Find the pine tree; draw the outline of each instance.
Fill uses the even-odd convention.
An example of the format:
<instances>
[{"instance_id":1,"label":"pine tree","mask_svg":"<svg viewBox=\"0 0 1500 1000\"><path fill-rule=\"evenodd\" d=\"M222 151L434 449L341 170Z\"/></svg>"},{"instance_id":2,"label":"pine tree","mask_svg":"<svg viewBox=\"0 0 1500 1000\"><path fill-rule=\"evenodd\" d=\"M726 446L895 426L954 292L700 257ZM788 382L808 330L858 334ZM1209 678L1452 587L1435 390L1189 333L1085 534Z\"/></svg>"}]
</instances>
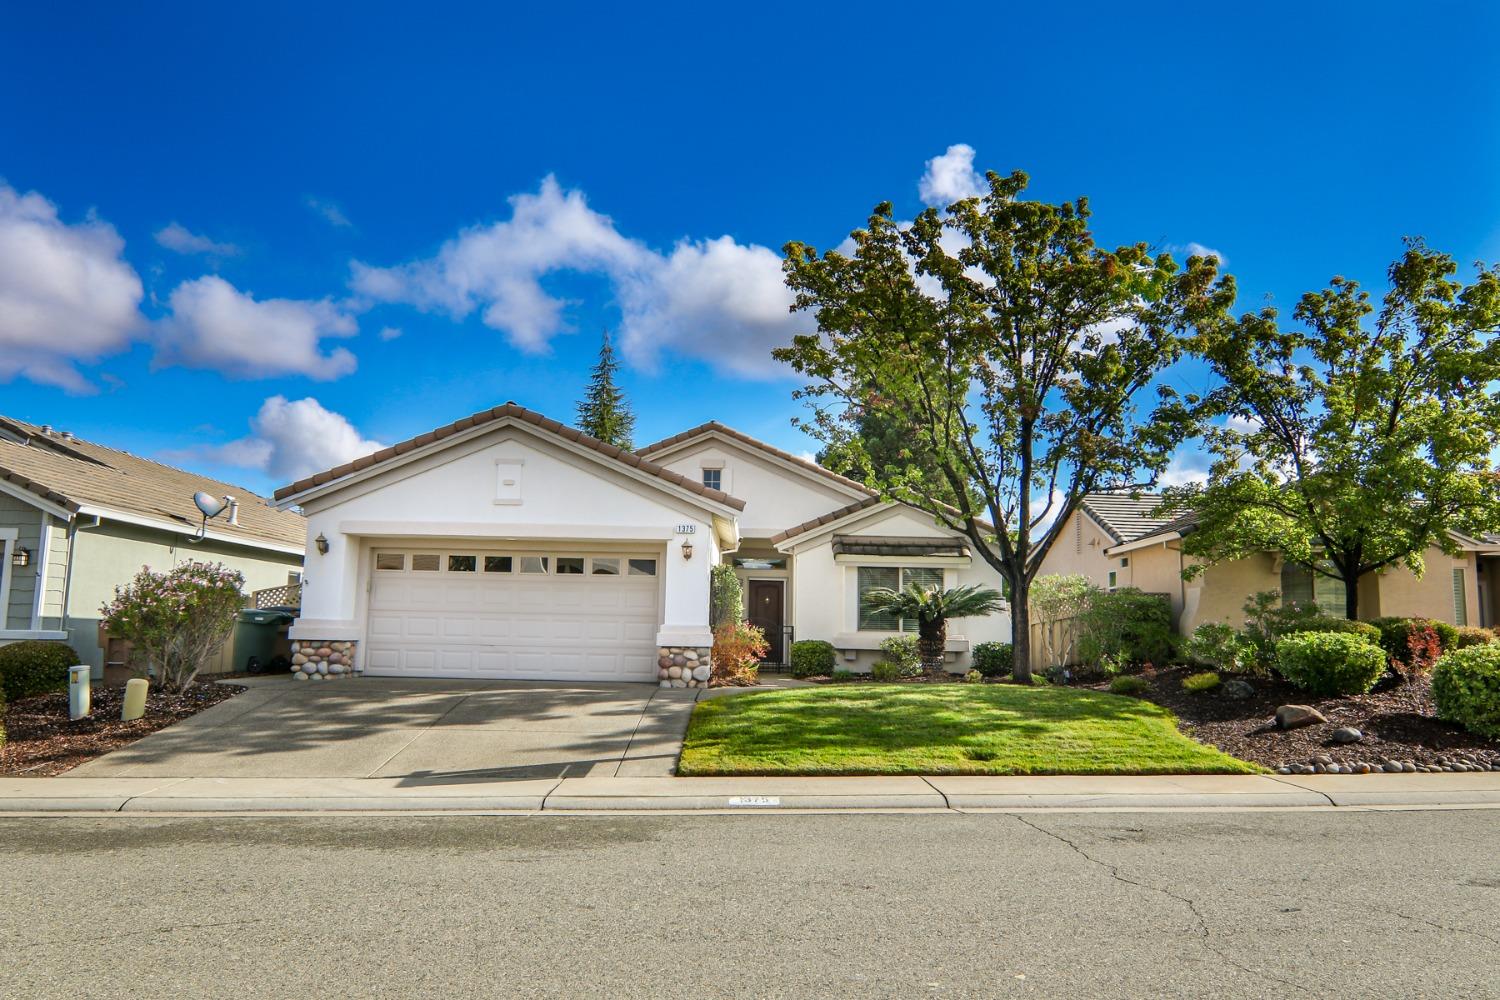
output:
<instances>
[{"instance_id":1,"label":"pine tree","mask_svg":"<svg viewBox=\"0 0 1500 1000\"><path fill-rule=\"evenodd\" d=\"M606 329L603 336L597 363L594 367L584 399L579 402L577 409L577 428L586 434L627 451L633 450L632 436L636 419L623 393L615 383L615 374L620 366Z\"/></svg>"}]
</instances>

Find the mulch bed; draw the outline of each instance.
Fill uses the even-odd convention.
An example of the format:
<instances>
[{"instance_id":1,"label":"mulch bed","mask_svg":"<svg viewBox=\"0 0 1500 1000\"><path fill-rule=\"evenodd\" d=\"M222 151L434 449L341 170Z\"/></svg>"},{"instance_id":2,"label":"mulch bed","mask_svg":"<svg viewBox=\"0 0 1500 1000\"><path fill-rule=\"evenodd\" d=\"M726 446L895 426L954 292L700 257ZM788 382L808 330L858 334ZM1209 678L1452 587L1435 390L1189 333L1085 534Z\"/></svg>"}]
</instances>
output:
<instances>
[{"instance_id":1,"label":"mulch bed","mask_svg":"<svg viewBox=\"0 0 1500 1000\"><path fill-rule=\"evenodd\" d=\"M1470 733L1456 725L1437 719L1427 678L1361 695L1329 698L1315 698L1280 680L1241 677L1255 689L1253 697L1237 700L1222 696L1221 688L1201 695L1182 690L1181 679L1196 670L1187 667L1157 671L1143 697L1176 713L1182 732L1237 757L1274 769L1285 766L1326 768L1327 763L1380 770L1387 760L1427 769L1458 770L1500 769L1500 742ZM1288 731L1276 730L1271 724L1277 707L1288 704L1308 704L1327 717L1328 722ZM1330 736L1339 727L1355 727L1365 735L1361 742L1345 745L1332 743Z\"/></svg>"},{"instance_id":2,"label":"mulch bed","mask_svg":"<svg viewBox=\"0 0 1500 1000\"><path fill-rule=\"evenodd\" d=\"M71 722L68 717L68 696L65 691L20 699L5 710L5 744L0 749L0 776L54 776L180 721L246 690L243 686L198 682L178 696L154 689L149 692L144 717L127 723L119 720L124 697L124 688L94 688L90 717Z\"/></svg>"}]
</instances>

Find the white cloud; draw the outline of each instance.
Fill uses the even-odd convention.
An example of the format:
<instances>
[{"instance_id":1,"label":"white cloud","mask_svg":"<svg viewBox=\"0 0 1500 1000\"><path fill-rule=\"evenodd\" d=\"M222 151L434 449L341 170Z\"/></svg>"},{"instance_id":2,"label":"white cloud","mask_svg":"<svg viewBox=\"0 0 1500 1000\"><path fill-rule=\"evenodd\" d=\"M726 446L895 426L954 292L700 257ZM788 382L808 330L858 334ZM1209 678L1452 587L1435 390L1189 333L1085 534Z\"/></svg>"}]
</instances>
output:
<instances>
[{"instance_id":1,"label":"white cloud","mask_svg":"<svg viewBox=\"0 0 1500 1000\"><path fill-rule=\"evenodd\" d=\"M403 333L402 329L396 327L388 326L381 329L378 335L380 340L388 342L400 338Z\"/></svg>"},{"instance_id":2,"label":"white cloud","mask_svg":"<svg viewBox=\"0 0 1500 1000\"><path fill-rule=\"evenodd\" d=\"M927 161L925 171L918 184L920 198L926 204L939 207L945 207L959 200L983 195L989 188L985 180L973 167L976 150L967 144L951 144L944 153Z\"/></svg>"},{"instance_id":3,"label":"white cloud","mask_svg":"<svg viewBox=\"0 0 1500 1000\"><path fill-rule=\"evenodd\" d=\"M0 382L19 376L74 391L88 391L91 387L74 365L123 349L142 325L139 309L143 288L138 274L122 257L124 242L112 226L91 216L72 226L61 221L55 205L35 191L22 194L0 181Z\"/></svg>"},{"instance_id":4,"label":"white cloud","mask_svg":"<svg viewBox=\"0 0 1500 1000\"><path fill-rule=\"evenodd\" d=\"M1195 451L1176 454L1158 479L1157 487L1162 488L1182 486L1194 483L1206 483L1209 475L1208 462L1208 455Z\"/></svg>"},{"instance_id":5,"label":"white cloud","mask_svg":"<svg viewBox=\"0 0 1500 1000\"><path fill-rule=\"evenodd\" d=\"M157 325L158 363L218 370L228 377L255 378L297 374L324 381L352 373L357 365L354 355L342 346L324 353L320 348L322 339L353 336L358 330L354 319L329 300L256 299L219 277L210 275L180 284L169 297L170 314Z\"/></svg>"},{"instance_id":6,"label":"white cloud","mask_svg":"<svg viewBox=\"0 0 1500 1000\"><path fill-rule=\"evenodd\" d=\"M236 256L242 251L236 244L225 242L217 242L208 237L194 233L174 221L154 234L154 238L159 245L181 254L202 254L212 256Z\"/></svg>"},{"instance_id":7,"label":"white cloud","mask_svg":"<svg viewBox=\"0 0 1500 1000\"><path fill-rule=\"evenodd\" d=\"M365 439L344 416L326 409L312 397L292 401L279 395L267 398L250 422L252 434L223 445L193 449L183 455L263 472L278 480L289 482L377 451L386 446L377 441Z\"/></svg>"},{"instance_id":8,"label":"white cloud","mask_svg":"<svg viewBox=\"0 0 1500 1000\"><path fill-rule=\"evenodd\" d=\"M352 228L352 223L343 212L339 205L333 202L308 195L304 200L306 206L336 228Z\"/></svg>"},{"instance_id":9,"label":"white cloud","mask_svg":"<svg viewBox=\"0 0 1500 1000\"><path fill-rule=\"evenodd\" d=\"M1228 257L1219 250L1200 243L1191 241L1185 244L1168 244L1166 248L1169 252L1179 254L1185 258L1195 256L1216 258L1220 269L1228 265Z\"/></svg>"},{"instance_id":10,"label":"white cloud","mask_svg":"<svg viewBox=\"0 0 1500 1000\"><path fill-rule=\"evenodd\" d=\"M782 281L780 256L764 246L739 244L728 236L707 240L684 240L664 254L620 233L610 218L592 209L581 191L564 189L549 175L536 192L512 196L510 219L461 231L432 257L386 268L353 262L350 287L358 294L377 301L400 302L461 318L480 310L483 323L506 334L515 346L531 353L545 352L552 337L568 329L566 303L543 288L542 278L562 271L606 276L622 311L620 345L633 364L650 367L663 347L701 358L720 368L747 375L765 374L775 369L768 352L808 325L790 317L791 294Z\"/></svg>"}]
</instances>

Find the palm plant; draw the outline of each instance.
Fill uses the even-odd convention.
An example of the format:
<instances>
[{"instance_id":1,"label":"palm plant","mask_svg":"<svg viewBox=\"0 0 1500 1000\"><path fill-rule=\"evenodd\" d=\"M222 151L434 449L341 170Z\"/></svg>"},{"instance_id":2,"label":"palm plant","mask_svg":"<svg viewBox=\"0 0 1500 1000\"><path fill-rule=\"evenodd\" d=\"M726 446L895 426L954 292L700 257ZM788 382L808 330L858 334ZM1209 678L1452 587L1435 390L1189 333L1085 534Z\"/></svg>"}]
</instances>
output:
<instances>
[{"instance_id":1,"label":"palm plant","mask_svg":"<svg viewBox=\"0 0 1500 1000\"><path fill-rule=\"evenodd\" d=\"M866 609L873 612L916 621L918 625L918 649L924 672L935 676L942 670L949 619L989 615L1003 609L1004 603L1001 593L977 584L948 589L924 587L912 581L904 589L876 588L866 592L862 601Z\"/></svg>"}]
</instances>

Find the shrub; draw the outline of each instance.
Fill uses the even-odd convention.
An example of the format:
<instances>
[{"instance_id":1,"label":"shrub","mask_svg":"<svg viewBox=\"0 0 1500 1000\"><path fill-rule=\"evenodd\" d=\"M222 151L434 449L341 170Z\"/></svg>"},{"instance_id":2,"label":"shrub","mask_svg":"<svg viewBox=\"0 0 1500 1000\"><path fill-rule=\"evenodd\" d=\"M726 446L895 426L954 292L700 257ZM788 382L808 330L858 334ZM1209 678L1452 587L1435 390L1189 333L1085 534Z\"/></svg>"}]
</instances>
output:
<instances>
[{"instance_id":1,"label":"shrub","mask_svg":"<svg viewBox=\"0 0 1500 1000\"><path fill-rule=\"evenodd\" d=\"M1276 645L1276 660L1279 671L1295 686L1316 695L1348 695L1368 692L1386 669L1386 657L1381 648L1353 634L1322 632L1304 632L1289 635L1281 639Z\"/></svg>"},{"instance_id":2,"label":"shrub","mask_svg":"<svg viewBox=\"0 0 1500 1000\"><path fill-rule=\"evenodd\" d=\"M115 588L115 598L100 609L105 631L131 643L132 664L143 672L151 668L166 691L180 692L192 683L199 669L229 640L242 600L243 575L219 564L189 562L161 574L144 567L128 585Z\"/></svg>"},{"instance_id":3,"label":"shrub","mask_svg":"<svg viewBox=\"0 0 1500 1000\"><path fill-rule=\"evenodd\" d=\"M1238 633L1232 626L1222 623L1207 623L1197 626L1186 645L1186 654L1193 663L1235 673L1256 672L1256 658L1254 649L1250 641Z\"/></svg>"},{"instance_id":4,"label":"shrub","mask_svg":"<svg viewBox=\"0 0 1500 1000\"><path fill-rule=\"evenodd\" d=\"M879 644L884 660L899 668L903 676L914 676L921 671L922 665L917 636L909 634L904 634L886 638Z\"/></svg>"},{"instance_id":5,"label":"shrub","mask_svg":"<svg viewBox=\"0 0 1500 1000\"><path fill-rule=\"evenodd\" d=\"M1206 671L1189 675L1183 678L1181 682L1183 689L1192 693L1205 693L1219 687L1221 679L1218 673L1213 671Z\"/></svg>"},{"instance_id":6,"label":"shrub","mask_svg":"<svg viewBox=\"0 0 1500 1000\"><path fill-rule=\"evenodd\" d=\"M833 671L836 660L836 652L831 643L821 640L803 640L792 643L790 664L792 675L797 678L827 675Z\"/></svg>"},{"instance_id":7,"label":"shrub","mask_svg":"<svg viewBox=\"0 0 1500 1000\"><path fill-rule=\"evenodd\" d=\"M974 646L971 652L972 667L988 678L1001 677L1011 672L1014 662L1014 658L1011 644L999 642L984 642Z\"/></svg>"},{"instance_id":8,"label":"shrub","mask_svg":"<svg viewBox=\"0 0 1500 1000\"><path fill-rule=\"evenodd\" d=\"M731 621L719 625L713 631L712 665L711 682L716 686L748 686L757 683L760 659L765 655L769 648L762 630L748 623Z\"/></svg>"},{"instance_id":9,"label":"shrub","mask_svg":"<svg viewBox=\"0 0 1500 1000\"><path fill-rule=\"evenodd\" d=\"M1139 675L1122 675L1114 677L1109 683L1109 692L1124 695L1141 695L1150 687L1147 679Z\"/></svg>"},{"instance_id":10,"label":"shrub","mask_svg":"<svg viewBox=\"0 0 1500 1000\"><path fill-rule=\"evenodd\" d=\"M984 675L977 670L971 670L964 675L963 680L966 683L981 683L984 679Z\"/></svg>"},{"instance_id":11,"label":"shrub","mask_svg":"<svg viewBox=\"0 0 1500 1000\"><path fill-rule=\"evenodd\" d=\"M66 689L68 681L68 668L81 662L76 652L63 642L26 640L0 646L0 692L6 701L14 701L33 695Z\"/></svg>"},{"instance_id":12,"label":"shrub","mask_svg":"<svg viewBox=\"0 0 1500 1000\"><path fill-rule=\"evenodd\" d=\"M1177 639L1172 627L1170 603L1159 595L1149 594L1134 588L1123 588L1117 591L1097 593L1080 619L1082 633L1079 643L1080 656L1086 662L1098 664L1105 656L1118 658L1130 665L1169 662L1176 653Z\"/></svg>"},{"instance_id":13,"label":"shrub","mask_svg":"<svg viewBox=\"0 0 1500 1000\"><path fill-rule=\"evenodd\" d=\"M1277 642L1286 635L1302 630L1302 626L1325 619L1314 604L1283 603L1281 593L1276 590L1254 593L1242 607L1246 619L1242 635L1252 648L1258 672L1268 674L1275 665Z\"/></svg>"},{"instance_id":14,"label":"shrub","mask_svg":"<svg viewBox=\"0 0 1500 1000\"><path fill-rule=\"evenodd\" d=\"M1474 733L1500 740L1500 645L1486 644L1457 650L1440 658L1433 671L1432 691L1438 714L1441 718L1458 723Z\"/></svg>"},{"instance_id":15,"label":"shrub","mask_svg":"<svg viewBox=\"0 0 1500 1000\"><path fill-rule=\"evenodd\" d=\"M832 681L839 683L849 683L854 681L855 675L852 671L845 669L835 669L830 676Z\"/></svg>"},{"instance_id":16,"label":"shrub","mask_svg":"<svg viewBox=\"0 0 1500 1000\"><path fill-rule=\"evenodd\" d=\"M884 683L897 682L911 675L905 674L900 666L889 661L882 660L876 662L871 669L871 675L873 680Z\"/></svg>"},{"instance_id":17,"label":"shrub","mask_svg":"<svg viewBox=\"0 0 1500 1000\"><path fill-rule=\"evenodd\" d=\"M1442 652L1445 653L1457 648L1459 635L1458 627L1444 621L1435 619L1424 619L1427 625L1437 633Z\"/></svg>"},{"instance_id":18,"label":"shrub","mask_svg":"<svg viewBox=\"0 0 1500 1000\"><path fill-rule=\"evenodd\" d=\"M1369 622L1349 619L1319 616L1297 624L1289 634L1318 632L1323 633L1334 633L1354 635L1380 646L1381 632L1377 626Z\"/></svg>"},{"instance_id":19,"label":"shrub","mask_svg":"<svg viewBox=\"0 0 1500 1000\"><path fill-rule=\"evenodd\" d=\"M1496 640L1495 633L1489 629L1469 626L1457 627L1456 649L1463 649L1490 644Z\"/></svg>"},{"instance_id":20,"label":"shrub","mask_svg":"<svg viewBox=\"0 0 1500 1000\"><path fill-rule=\"evenodd\" d=\"M1418 618L1384 617L1375 619L1370 623L1379 629L1381 646L1389 658L1391 668L1406 681L1426 674L1442 654L1442 636L1430 620ZM1457 638L1455 629L1454 642Z\"/></svg>"},{"instance_id":21,"label":"shrub","mask_svg":"<svg viewBox=\"0 0 1500 1000\"><path fill-rule=\"evenodd\" d=\"M728 622L739 622L744 618L741 586L732 566L719 564L711 568L710 595L710 623L713 628Z\"/></svg>"}]
</instances>

